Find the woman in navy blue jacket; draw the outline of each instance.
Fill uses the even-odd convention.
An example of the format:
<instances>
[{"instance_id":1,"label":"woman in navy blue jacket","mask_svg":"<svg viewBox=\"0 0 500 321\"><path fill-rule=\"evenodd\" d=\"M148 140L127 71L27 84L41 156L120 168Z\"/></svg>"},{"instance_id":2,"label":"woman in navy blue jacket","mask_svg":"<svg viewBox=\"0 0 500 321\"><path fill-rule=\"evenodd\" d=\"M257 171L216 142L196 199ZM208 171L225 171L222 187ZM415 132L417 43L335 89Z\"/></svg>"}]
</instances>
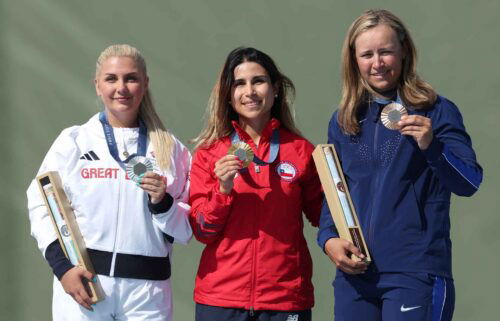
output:
<instances>
[{"instance_id":1,"label":"woman in navy blue jacket","mask_svg":"<svg viewBox=\"0 0 500 321\"><path fill-rule=\"evenodd\" d=\"M451 320L454 307L454 289L451 268L451 250L449 210L451 193L470 197L478 188L482 180L482 169L476 161L470 138L466 132L459 109L450 101L436 94L433 88L416 74L416 50L408 31L399 18L384 10L369 10L354 21L347 33L342 54L343 80L342 99L329 124L328 141L335 145L372 258L370 265L352 260L349 255L363 256L352 243L339 238L326 203L323 208L318 236L318 243L338 268L334 283L335 305L335 320Z\"/></svg>"}]
</instances>

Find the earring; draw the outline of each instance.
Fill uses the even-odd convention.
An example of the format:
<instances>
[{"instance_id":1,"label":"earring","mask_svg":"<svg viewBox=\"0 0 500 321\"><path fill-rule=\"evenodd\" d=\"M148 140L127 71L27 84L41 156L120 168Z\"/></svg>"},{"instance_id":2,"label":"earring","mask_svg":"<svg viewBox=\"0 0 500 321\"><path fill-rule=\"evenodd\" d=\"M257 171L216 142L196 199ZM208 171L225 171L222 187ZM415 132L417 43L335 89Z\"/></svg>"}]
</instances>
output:
<instances>
[{"instance_id":1,"label":"earring","mask_svg":"<svg viewBox=\"0 0 500 321\"><path fill-rule=\"evenodd\" d=\"M274 97L277 98L278 96L278 94L275 94Z\"/></svg>"}]
</instances>

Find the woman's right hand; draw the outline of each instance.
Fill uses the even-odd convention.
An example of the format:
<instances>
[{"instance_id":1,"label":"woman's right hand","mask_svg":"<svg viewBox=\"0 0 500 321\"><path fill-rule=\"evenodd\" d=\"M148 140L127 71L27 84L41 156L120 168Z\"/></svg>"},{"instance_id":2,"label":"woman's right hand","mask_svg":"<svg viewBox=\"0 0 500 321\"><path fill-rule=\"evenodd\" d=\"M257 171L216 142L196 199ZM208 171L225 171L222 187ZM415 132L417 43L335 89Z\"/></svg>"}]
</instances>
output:
<instances>
[{"instance_id":1,"label":"woman's right hand","mask_svg":"<svg viewBox=\"0 0 500 321\"><path fill-rule=\"evenodd\" d=\"M64 273L60 281L66 293L72 296L75 301L83 307L91 311L93 311L91 306L93 303L91 299L91 294L87 292L87 288L85 286L82 281L84 278L90 281L88 282L93 282L94 275L88 271L78 266L76 266Z\"/></svg>"},{"instance_id":2,"label":"woman's right hand","mask_svg":"<svg viewBox=\"0 0 500 321\"><path fill-rule=\"evenodd\" d=\"M363 261L356 261L351 259L350 256L352 254L362 259L366 258L357 247L356 247L350 242L344 239L338 238L330 238L325 244L325 251L331 260L339 269L348 274L360 274L365 272L368 266L368 264Z\"/></svg>"},{"instance_id":3,"label":"woman's right hand","mask_svg":"<svg viewBox=\"0 0 500 321\"><path fill-rule=\"evenodd\" d=\"M242 167L241 161L234 155L225 155L216 162L215 165L214 172L217 177L219 181L219 188L220 192L224 194L229 195L233 187L233 181L236 174Z\"/></svg>"}]
</instances>

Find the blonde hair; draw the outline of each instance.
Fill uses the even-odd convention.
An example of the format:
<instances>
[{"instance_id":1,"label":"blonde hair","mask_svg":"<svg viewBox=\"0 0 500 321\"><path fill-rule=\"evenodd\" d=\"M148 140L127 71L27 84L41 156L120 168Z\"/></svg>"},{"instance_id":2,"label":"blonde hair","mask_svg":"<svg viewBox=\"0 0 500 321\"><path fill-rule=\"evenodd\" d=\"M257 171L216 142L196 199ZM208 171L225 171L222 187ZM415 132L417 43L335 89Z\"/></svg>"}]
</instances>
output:
<instances>
[{"instance_id":1,"label":"blonde hair","mask_svg":"<svg viewBox=\"0 0 500 321\"><path fill-rule=\"evenodd\" d=\"M338 115L338 122L344 133L352 135L357 134L360 129L357 117L362 104L368 101L375 92L367 82L361 77L357 63L355 52L355 41L360 34L379 25L386 25L392 28L396 33L405 54L403 61L403 66L397 89L402 101L407 105L416 108L424 108L430 106L436 101L437 95L432 86L420 78L416 72L417 52L414 43L408 30L401 20L397 16L386 10L368 10L355 20L350 27L345 38L342 51L342 97L340 103Z\"/></svg>"},{"instance_id":2,"label":"blonde hair","mask_svg":"<svg viewBox=\"0 0 500 321\"><path fill-rule=\"evenodd\" d=\"M279 120L281 126L296 134L301 135L300 130L295 126L293 110L291 106L295 93L295 88L292 81L280 72L273 60L266 54L254 48L248 47L239 47L230 52L228 55L209 98L206 111L206 124L204 128L197 137L190 141L195 144L195 149L204 146L208 146L220 138L230 135L233 130L232 121L238 119L238 115L230 104L231 96L231 91L234 81L234 69L243 62L255 62L262 66L267 72L271 80L272 85L277 89L276 96L271 111L271 116Z\"/></svg>"},{"instance_id":3,"label":"blonde hair","mask_svg":"<svg viewBox=\"0 0 500 321\"><path fill-rule=\"evenodd\" d=\"M173 146L173 139L169 133L165 128L156 111L154 105L150 91L147 88L139 107L139 117L146 125L148 134L148 138L152 143L157 163L162 170L167 170L171 164L171 157ZM109 58L114 57L127 57L132 58L142 73L147 77L147 71L145 59L139 50L127 44L116 44L108 47L102 51L97 60L96 65L96 80L100 72L103 62Z\"/></svg>"}]
</instances>

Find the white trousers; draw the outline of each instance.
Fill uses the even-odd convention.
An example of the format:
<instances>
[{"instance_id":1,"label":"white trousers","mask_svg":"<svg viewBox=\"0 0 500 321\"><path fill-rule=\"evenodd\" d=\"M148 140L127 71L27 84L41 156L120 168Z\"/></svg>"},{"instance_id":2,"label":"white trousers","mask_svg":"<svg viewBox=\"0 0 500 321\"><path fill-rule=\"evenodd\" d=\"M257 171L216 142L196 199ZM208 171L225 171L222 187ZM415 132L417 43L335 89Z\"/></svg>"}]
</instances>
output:
<instances>
[{"instance_id":1,"label":"white trousers","mask_svg":"<svg viewBox=\"0 0 500 321\"><path fill-rule=\"evenodd\" d=\"M123 278L118 278L98 275L99 280L105 293L105 299L92 306L94 311L90 311L82 307L68 294L64 290L60 282L55 277L53 284L53 295L52 312L54 321L86 321L90 320L94 321L109 321L113 320L128 321L138 321L142 320L155 321L172 321L172 295L170 279L162 281L143 280Z\"/></svg>"}]
</instances>

